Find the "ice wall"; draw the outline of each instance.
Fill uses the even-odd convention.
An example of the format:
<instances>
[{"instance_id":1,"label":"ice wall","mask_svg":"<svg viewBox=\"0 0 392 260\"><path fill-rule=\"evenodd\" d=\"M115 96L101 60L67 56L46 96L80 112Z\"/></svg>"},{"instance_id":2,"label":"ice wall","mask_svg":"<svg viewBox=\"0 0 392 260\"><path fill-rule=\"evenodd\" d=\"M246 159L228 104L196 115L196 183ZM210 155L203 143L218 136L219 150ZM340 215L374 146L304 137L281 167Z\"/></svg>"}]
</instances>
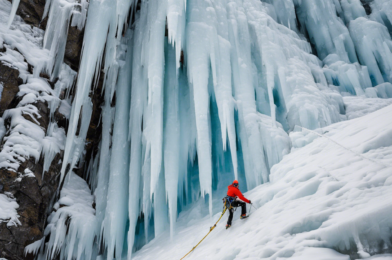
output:
<instances>
[{"instance_id":1,"label":"ice wall","mask_svg":"<svg viewBox=\"0 0 392 260\"><path fill-rule=\"evenodd\" d=\"M346 119L342 95L390 96L391 41L387 8L374 9L374 16L367 16L359 1L342 1L322 0L317 4L310 0L286 0L261 2L257 0L152 0L135 3L131 0L93 0L89 2L82 56L70 118L60 179L66 182L74 169L89 164L86 176L95 198L96 211L92 218L72 218L67 225L73 238L52 239L53 235L64 238L64 234L48 229L49 242L40 245L40 257L44 258L61 252L61 258L92 259L96 256L105 259L132 258L132 252L170 228L172 237L176 234L175 224L178 214L194 202L203 203L212 215L216 210L213 201L223 196L227 185L235 178L240 180L243 192L269 181L270 168L291 150L291 142L287 133L298 126L315 129ZM99 76L103 74L102 136L98 154L88 162L84 157L85 140L92 111L92 98ZM49 23L45 47L57 54L46 64L53 64L52 77L56 77L56 65L62 62L62 38L66 32L64 27L73 7L55 7L57 2L52 0L49 17L62 12L61 19ZM80 226L73 221L88 221L89 236L77 230ZM378 0L377 6L385 5L389 8L388 4Z\"/></svg>"}]
</instances>

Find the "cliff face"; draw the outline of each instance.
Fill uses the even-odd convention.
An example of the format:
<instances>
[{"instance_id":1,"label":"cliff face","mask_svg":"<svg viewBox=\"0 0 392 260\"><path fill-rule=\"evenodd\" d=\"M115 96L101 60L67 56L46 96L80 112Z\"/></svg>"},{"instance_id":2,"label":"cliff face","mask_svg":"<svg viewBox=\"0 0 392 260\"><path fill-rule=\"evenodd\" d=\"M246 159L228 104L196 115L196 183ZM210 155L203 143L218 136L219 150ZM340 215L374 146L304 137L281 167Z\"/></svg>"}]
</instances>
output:
<instances>
[{"instance_id":1,"label":"cliff face","mask_svg":"<svg viewBox=\"0 0 392 260\"><path fill-rule=\"evenodd\" d=\"M42 238L47 216L59 185L59 175L63 154L63 147L53 154L53 158L48 169L44 171L46 142L45 137L41 140L38 136L44 136L55 129L62 134L67 132L67 116L69 104L65 99L67 90L61 90L58 94L55 85L59 82L59 77L51 80L43 73L37 78L47 89L34 90L34 83L32 77L34 65L29 63L23 56L24 52L12 47L5 40L3 48L0 44L0 84L3 88L0 101L0 117L4 125L2 133L0 150L7 156L11 156L7 161L15 167L2 164L0 170L0 193L16 200L19 206L17 210L20 224L10 226L6 221L0 222L0 258L4 257L9 260L26 259L32 259L33 255L24 255L25 246ZM17 11L17 19L20 23L27 24L33 32L37 28L45 30L48 18L43 19L45 0L22 0ZM64 62L76 72L78 69L83 37L83 32L70 25L66 44ZM18 151L18 147L23 145L23 139L20 143L13 141L17 137L23 137L23 126L34 128L34 124L37 128L37 132L26 133L28 141L37 142L37 150L41 153L34 157L25 156ZM21 66L16 66L5 58L11 52L16 57L21 57ZM53 98L61 105L56 107L51 104ZM29 101L31 95L36 97ZM26 113L27 109L34 113ZM15 114L21 118L16 119Z\"/></svg>"}]
</instances>

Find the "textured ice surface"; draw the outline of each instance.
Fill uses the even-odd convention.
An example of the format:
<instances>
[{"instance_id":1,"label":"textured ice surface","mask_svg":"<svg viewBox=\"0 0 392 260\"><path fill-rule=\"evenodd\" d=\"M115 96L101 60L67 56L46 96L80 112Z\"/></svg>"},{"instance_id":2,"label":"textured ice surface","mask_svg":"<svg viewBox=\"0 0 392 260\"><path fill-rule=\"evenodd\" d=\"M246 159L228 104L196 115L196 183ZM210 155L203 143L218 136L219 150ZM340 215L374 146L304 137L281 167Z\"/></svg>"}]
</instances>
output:
<instances>
[{"instance_id":1,"label":"textured ice surface","mask_svg":"<svg viewBox=\"0 0 392 260\"><path fill-rule=\"evenodd\" d=\"M273 167L270 177L271 182L257 187L244 195L253 202L257 210L252 208L250 218L244 221L238 219L239 213L235 214L233 225L228 231L223 227L227 214L205 241L190 255L188 259L342 259L350 259L347 253L351 253L354 258L366 258L381 252L388 245L390 236L392 205L388 198L392 195L391 158L392 158L391 119L392 105L360 118L332 125L322 129L327 138L321 137L309 141L307 145L294 151ZM216 210L213 218L202 218L196 207L180 214L178 222L178 234L172 241L168 241L165 233L134 254L135 259L167 259L180 258L189 250L208 232L210 227L220 216L219 210L220 202L216 201ZM375 257L386 257L390 259L389 255Z\"/></svg>"}]
</instances>

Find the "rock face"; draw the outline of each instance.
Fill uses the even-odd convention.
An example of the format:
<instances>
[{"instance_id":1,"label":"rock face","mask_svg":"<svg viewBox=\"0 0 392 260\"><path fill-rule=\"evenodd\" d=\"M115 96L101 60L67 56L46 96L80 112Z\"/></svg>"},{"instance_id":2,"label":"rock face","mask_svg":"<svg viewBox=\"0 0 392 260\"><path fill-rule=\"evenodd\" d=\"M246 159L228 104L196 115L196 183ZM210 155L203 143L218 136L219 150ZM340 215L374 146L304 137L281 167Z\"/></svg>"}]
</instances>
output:
<instances>
[{"instance_id":1,"label":"rock face","mask_svg":"<svg viewBox=\"0 0 392 260\"><path fill-rule=\"evenodd\" d=\"M68 64L73 70L78 71L83 40L84 30L82 31L78 30L77 27L74 27L70 26L68 31L67 44L66 42L65 53L64 62Z\"/></svg>"},{"instance_id":2,"label":"rock face","mask_svg":"<svg viewBox=\"0 0 392 260\"><path fill-rule=\"evenodd\" d=\"M47 17L42 20L42 17L44 13L45 4L46 0L21 0L16 14L20 16L26 23L32 26L45 30L47 22ZM65 52L64 62L68 64L73 70L77 71L79 67L80 56L82 47L83 40L84 30L80 31L75 27L69 26L68 33L67 41L66 45ZM8 1L12 2L11 0Z\"/></svg>"},{"instance_id":3,"label":"rock face","mask_svg":"<svg viewBox=\"0 0 392 260\"><path fill-rule=\"evenodd\" d=\"M0 181L2 188L2 193L7 192L11 193L19 205L18 212L21 225L15 226L7 227L5 222L0 224L0 256L9 260L24 259L31 259L32 256L24 256L24 250L25 246L41 238L44 230L47 210L58 186L58 178L61 167L60 161L62 157L62 153L56 155L48 172L43 175L43 162L42 158L36 163L34 157L22 162L16 172L8 169L0 168ZM47 130L49 123L49 110L46 103L40 102L34 104L38 109L40 117L35 118L43 129ZM26 169L32 172L35 177L22 177L20 181L16 180L25 173ZM30 117L26 116L25 119L34 122Z\"/></svg>"},{"instance_id":4,"label":"rock face","mask_svg":"<svg viewBox=\"0 0 392 260\"><path fill-rule=\"evenodd\" d=\"M0 169L0 193L8 192L13 195L19 205L17 210L21 225L8 227L6 222L0 223L0 258L5 258L8 260L35 259L33 255L25 255L24 251L26 246L42 238L46 223L48 213L51 209L52 203L56 196L59 184L59 175L61 168L61 163L63 156L63 150L54 157L48 172L43 173L43 168L44 160L41 156L37 163L33 157L20 162L19 168L15 171L3 168ZM0 103L0 118L4 113L4 111L17 107L23 97L17 96L19 90L19 86L24 83L19 77L19 72L18 70L0 62L0 83L3 87ZM45 5L45 0L21 0L17 13L26 23L38 28L45 29L47 19L41 21ZM64 60L73 70L78 71L84 31L80 31L75 27L70 26L67 41ZM45 133L48 128L50 120L50 110L47 103L39 101L32 104L38 109L39 113L34 119L27 115L22 116L27 120L38 125ZM68 125L66 116L62 115L57 109L54 113L54 119L59 126L67 130ZM10 134L10 119L4 121L4 123L6 129L5 138ZM24 174L26 169L34 174L35 177L24 177L18 182L19 178ZM0 152L3 148L5 139L4 137L0 146ZM53 88L54 82L48 82ZM1 53L6 49L0 49ZM60 98L64 98L63 94Z\"/></svg>"},{"instance_id":5,"label":"rock face","mask_svg":"<svg viewBox=\"0 0 392 260\"><path fill-rule=\"evenodd\" d=\"M26 23L39 28L44 29L46 26L46 19L43 21L41 21L42 16L43 16L45 4L45 0L21 0L16 14L22 17L23 19Z\"/></svg>"},{"instance_id":6,"label":"rock face","mask_svg":"<svg viewBox=\"0 0 392 260\"><path fill-rule=\"evenodd\" d=\"M19 90L19 85L22 84L22 80L19 77L19 71L16 69L10 67L0 62L0 83L3 87L3 90L1 94L0 105L0 116L2 116L5 110L9 107L11 103L14 99Z\"/></svg>"}]
</instances>

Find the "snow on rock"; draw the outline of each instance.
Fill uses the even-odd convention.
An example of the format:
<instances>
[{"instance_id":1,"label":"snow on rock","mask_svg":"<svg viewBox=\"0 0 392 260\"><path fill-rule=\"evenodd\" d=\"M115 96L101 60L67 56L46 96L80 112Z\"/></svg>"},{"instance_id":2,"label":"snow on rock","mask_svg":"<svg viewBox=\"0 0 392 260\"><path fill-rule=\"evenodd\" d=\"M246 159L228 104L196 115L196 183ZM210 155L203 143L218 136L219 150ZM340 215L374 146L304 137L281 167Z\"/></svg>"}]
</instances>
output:
<instances>
[{"instance_id":1,"label":"snow on rock","mask_svg":"<svg viewBox=\"0 0 392 260\"><path fill-rule=\"evenodd\" d=\"M11 3L5 0L0 0L0 48L6 47L6 53L1 53L1 59L9 62L12 66L17 67L20 71L21 77L25 82L26 76L27 64L23 61L26 59L27 63L33 65L35 76L39 75L43 66L48 59L49 52L46 50L41 48L44 35L44 31L35 27L32 27L24 22L19 16L15 16L12 26L8 29L6 25L10 16ZM16 48L18 52L14 51Z\"/></svg>"},{"instance_id":2,"label":"snow on rock","mask_svg":"<svg viewBox=\"0 0 392 260\"><path fill-rule=\"evenodd\" d=\"M20 226L19 216L16 210L19 206L15 199L13 198L12 194L5 192L7 193L1 194L0 195L0 223L2 222L6 222L8 227L9 226L15 226L19 224Z\"/></svg>"},{"instance_id":3,"label":"snow on rock","mask_svg":"<svg viewBox=\"0 0 392 260\"><path fill-rule=\"evenodd\" d=\"M17 96L21 99L17 107L5 111L2 118L2 122L9 120L10 124L2 135L3 147L0 153L0 167L10 169L16 172L21 162L32 157L37 163L42 152L45 156L44 171L48 169L56 153L64 149L65 135L64 129L58 129L56 122L51 121L46 125L42 125L41 112L38 103L48 104L51 116L60 104L60 95L62 91L69 89L72 85L77 74L66 65L62 63L59 78L53 89L47 80L39 77L43 62L49 60L49 54L46 50L42 49L43 31L37 28L26 25L19 16L16 16L13 24L9 30L6 26L6 22L9 17L10 7L10 3L4 0L0 0L0 47L5 47L6 51L0 54L0 62L12 67L16 67L19 71L19 75L23 80L24 84L20 85ZM32 74L28 64L34 67Z\"/></svg>"},{"instance_id":4,"label":"snow on rock","mask_svg":"<svg viewBox=\"0 0 392 260\"><path fill-rule=\"evenodd\" d=\"M0 62L3 67L8 66L17 71L21 81L13 85L16 96L12 96L13 102L8 102L0 120L0 135L1 139L0 166L5 182L0 185L0 222L6 222L8 226L16 226L9 229L10 235L2 238L2 244L7 244L6 250L12 249L9 255L17 255L22 257L23 247L27 241L34 241L43 232L41 228L45 221L45 217L39 217L39 211L46 210L42 205L49 205L52 193L57 185L55 178L44 178L37 170L42 165L33 165L39 163L40 158L44 157L43 172L48 171L54 157L64 149L65 137L65 132L63 128L59 128L53 114L61 106L61 110L69 114L70 98L70 89L77 74L63 63L58 66L59 71L57 80L51 82L47 78L51 76L44 72L45 65L52 60L50 52L42 47L44 31L26 24L19 16L14 16L19 1L13 1L12 9L10 1L0 0ZM39 242L34 242L32 251L36 252ZM4 83L4 91L9 91L8 86ZM55 177L56 173L52 171L51 176ZM36 203L36 208L29 203ZM7 25L8 20L13 23ZM21 205L20 209L16 199Z\"/></svg>"},{"instance_id":5,"label":"snow on rock","mask_svg":"<svg viewBox=\"0 0 392 260\"><path fill-rule=\"evenodd\" d=\"M30 169L26 168L24 172L24 174L18 173L19 175L19 177L14 181L19 182L23 179L21 178L28 177L34 177L35 179L35 175L34 174Z\"/></svg>"},{"instance_id":6,"label":"snow on rock","mask_svg":"<svg viewBox=\"0 0 392 260\"><path fill-rule=\"evenodd\" d=\"M392 202L388 199L392 196L392 131L391 105L363 117L331 125L322 129L323 137L314 138L306 145L285 156L282 161L272 167L270 178L271 182L257 187L244 195L250 199L257 210L251 208L251 216L245 220L237 220L239 213L235 214L233 225L226 231L224 225L227 213L217 227L195 251L189 255L187 259L337 259L366 258L390 250ZM158 237L134 254L134 259L179 259L195 246L208 231L210 226L220 217L220 204L217 200L214 217L200 217L197 213L197 208L181 213L178 222L178 233L172 240L168 240L165 233ZM391 259L389 255L373 257L369 259Z\"/></svg>"},{"instance_id":7,"label":"snow on rock","mask_svg":"<svg viewBox=\"0 0 392 260\"><path fill-rule=\"evenodd\" d=\"M82 178L71 172L65 179L63 188L60 193L60 197L53 207L54 211L48 216L48 223L45 229L45 238L27 246L25 250L26 253L37 252L42 247L48 251L41 251L40 257L44 257L53 258L61 249L60 256L62 259L65 254L72 256L76 259L90 259L92 253L89 248L85 249L86 243L79 243L94 236L94 224L95 210L93 207L94 198L87 184ZM69 247L66 245L75 245L75 247ZM48 242L43 242L46 238ZM48 255L41 254L44 252Z\"/></svg>"}]
</instances>

